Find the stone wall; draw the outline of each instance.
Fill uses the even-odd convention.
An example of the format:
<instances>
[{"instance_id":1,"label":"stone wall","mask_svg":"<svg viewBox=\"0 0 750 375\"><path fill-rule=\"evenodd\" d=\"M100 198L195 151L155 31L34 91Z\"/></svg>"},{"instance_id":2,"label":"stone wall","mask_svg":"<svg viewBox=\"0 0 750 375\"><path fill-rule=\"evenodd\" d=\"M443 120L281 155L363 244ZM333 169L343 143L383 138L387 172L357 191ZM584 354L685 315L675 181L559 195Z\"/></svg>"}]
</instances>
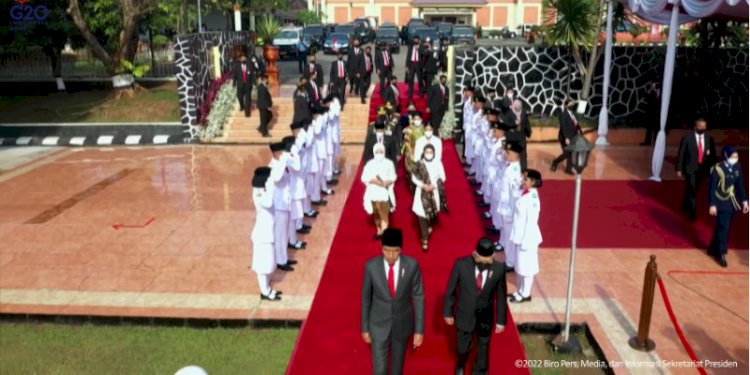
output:
<instances>
[{"instance_id":1,"label":"stone wall","mask_svg":"<svg viewBox=\"0 0 750 375\"><path fill-rule=\"evenodd\" d=\"M175 57L175 64L177 69L178 93L180 108L181 122L189 128L190 136L195 138L198 125L199 112L206 100L210 86L211 80L210 64L208 51L214 46L218 46L221 56L220 60L222 73L230 70L232 59L232 47L237 44L248 45L250 41L249 34L245 32L209 32L207 33L182 35L177 37L174 45Z\"/></svg>"},{"instance_id":2,"label":"stone wall","mask_svg":"<svg viewBox=\"0 0 750 375\"><path fill-rule=\"evenodd\" d=\"M459 96L464 85L472 85L479 88L496 87L503 94L506 87L515 87L531 113L553 115L559 110L559 104L567 93L569 70L567 48L527 47L481 47L458 49L456 53L456 91ZM678 48L670 113L670 122L689 122L697 116L703 116L722 127L745 127L748 116L748 50L726 49L704 50L684 47ZM637 121L645 107L646 88L653 80L661 83L666 47L614 47L610 94L610 119ZM602 103L601 97L604 56L598 64L593 84L594 89L585 113L588 118L598 116ZM571 63L571 97L579 98L582 83L581 78Z\"/></svg>"}]
</instances>

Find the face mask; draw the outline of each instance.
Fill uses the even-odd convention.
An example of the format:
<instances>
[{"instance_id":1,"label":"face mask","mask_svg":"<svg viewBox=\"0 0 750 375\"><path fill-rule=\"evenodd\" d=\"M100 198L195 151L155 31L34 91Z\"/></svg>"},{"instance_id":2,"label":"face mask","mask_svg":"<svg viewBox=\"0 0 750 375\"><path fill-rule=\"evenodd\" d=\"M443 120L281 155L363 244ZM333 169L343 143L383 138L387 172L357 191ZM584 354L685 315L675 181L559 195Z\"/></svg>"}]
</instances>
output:
<instances>
[{"instance_id":1,"label":"face mask","mask_svg":"<svg viewBox=\"0 0 750 375\"><path fill-rule=\"evenodd\" d=\"M509 98L512 98L513 97L513 93L508 93L505 95Z\"/></svg>"},{"instance_id":2,"label":"face mask","mask_svg":"<svg viewBox=\"0 0 750 375\"><path fill-rule=\"evenodd\" d=\"M374 158L377 161L381 161L385 159L385 155L383 154L376 154L375 153Z\"/></svg>"},{"instance_id":3,"label":"face mask","mask_svg":"<svg viewBox=\"0 0 750 375\"><path fill-rule=\"evenodd\" d=\"M421 120L414 120L414 125L417 126L421 126L422 122Z\"/></svg>"},{"instance_id":4,"label":"face mask","mask_svg":"<svg viewBox=\"0 0 750 375\"><path fill-rule=\"evenodd\" d=\"M433 132L432 130L429 130L425 131L425 135L428 139L429 138L433 136Z\"/></svg>"},{"instance_id":5,"label":"face mask","mask_svg":"<svg viewBox=\"0 0 750 375\"><path fill-rule=\"evenodd\" d=\"M342 61L344 59L342 58L344 57L340 56L338 57L338 61Z\"/></svg>"},{"instance_id":6,"label":"face mask","mask_svg":"<svg viewBox=\"0 0 750 375\"><path fill-rule=\"evenodd\" d=\"M728 162L730 166L734 166L738 161L738 158L731 158L726 161Z\"/></svg>"},{"instance_id":7,"label":"face mask","mask_svg":"<svg viewBox=\"0 0 750 375\"><path fill-rule=\"evenodd\" d=\"M705 133L705 129L697 129L695 130L697 134L703 134Z\"/></svg>"},{"instance_id":8,"label":"face mask","mask_svg":"<svg viewBox=\"0 0 750 375\"><path fill-rule=\"evenodd\" d=\"M490 264L482 263L476 263L475 261L475 263L477 267L480 271L481 272L489 270L491 266Z\"/></svg>"},{"instance_id":9,"label":"face mask","mask_svg":"<svg viewBox=\"0 0 750 375\"><path fill-rule=\"evenodd\" d=\"M434 159L434 155L432 154L425 154L424 157L427 162L428 160L428 162L433 160Z\"/></svg>"}]
</instances>

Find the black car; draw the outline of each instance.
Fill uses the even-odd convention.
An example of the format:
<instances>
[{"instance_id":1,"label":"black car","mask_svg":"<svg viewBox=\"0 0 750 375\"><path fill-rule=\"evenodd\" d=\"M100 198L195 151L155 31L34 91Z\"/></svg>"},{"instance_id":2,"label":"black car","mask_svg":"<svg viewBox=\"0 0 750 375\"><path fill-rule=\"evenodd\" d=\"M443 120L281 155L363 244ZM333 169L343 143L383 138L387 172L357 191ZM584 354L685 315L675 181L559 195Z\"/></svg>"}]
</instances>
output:
<instances>
[{"instance_id":1,"label":"black car","mask_svg":"<svg viewBox=\"0 0 750 375\"><path fill-rule=\"evenodd\" d=\"M313 25L309 25L304 27L303 32L303 39L305 35L309 35L311 40L315 42L318 46L322 46L325 39L326 34L324 26L319 24L315 24Z\"/></svg>"},{"instance_id":2,"label":"black car","mask_svg":"<svg viewBox=\"0 0 750 375\"><path fill-rule=\"evenodd\" d=\"M435 43L439 42L440 38L437 32L432 28L425 27L423 28L419 28L415 29L413 37L418 37L421 42L425 42L428 38L430 43Z\"/></svg>"},{"instance_id":3,"label":"black car","mask_svg":"<svg viewBox=\"0 0 750 375\"><path fill-rule=\"evenodd\" d=\"M339 51L344 54L347 54L350 44L350 35L345 33L339 33L335 32L328 35L324 43L323 48L324 54L333 54Z\"/></svg>"},{"instance_id":4,"label":"black car","mask_svg":"<svg viewBox=\"0 0 750 375\"><path fill-rule=\"evenodd\" d=\"M356 30L355 35L359 39L361 44L365 44L368 43L374 39L374 33L370 27L369 21L359 19L351 22L352 25L354 25Z\"/></svg>"},{"instance_id":5,"label":"black car","mask_svg":"<svg viewBox=\"0 0 750 375\"><path fill-rule=\"evenodd\" d=\"M453 25L449 23L437 23L432 25L433 27L437 32L440 38L450 38L452 31Z\"/></svg>"},{"instance_id":6,"label":"black car","mask_svg":"<svg viewBox=\"0 0 750 375\"><path fill-rule=\"evenodd\" d=\"M350 24L346 24L342 25L336 25L334 33L341 34L345 34L349 37L348 38L350 42L352 38L360 36L358 34L358 29L357 25Z\"/></svg>"},{"instance_id":7,"label":"black car","mask_svg":"<svg viewBox=\"0 0 750 375\"><path fill-rule=\"evenodd\" d=\"M375 44L379 47L385 45L391 45L391 52L398 54L400 51L400 40L398 28L394 26L392 27L385 26L381 26L375 34Z\"/></svg>"},{"instance_id":8,"label":"black car","mask_svg":"<svg viewBox=\"0 0 750 375\"><path fill-rule=\"evenodd\" d=\"M454 44L461 44L459 43L468 44L475 44L474 31L473 27L468 26L457 25L453 27L451 35L451 42Z\"/></svg>"},{"instance_id":9,"label":"black car","mask_svg":"<svg viewBox=\"0 0 750 375\"><path fill-rule=\"evenodd\" d=\"M418 28L422 28L427 27L422 19L418 18L413 18L408 21L406 26L402 30L402 39L405 44L410 43L414 36L414 31Z\"/></svg>"}]
</instances>

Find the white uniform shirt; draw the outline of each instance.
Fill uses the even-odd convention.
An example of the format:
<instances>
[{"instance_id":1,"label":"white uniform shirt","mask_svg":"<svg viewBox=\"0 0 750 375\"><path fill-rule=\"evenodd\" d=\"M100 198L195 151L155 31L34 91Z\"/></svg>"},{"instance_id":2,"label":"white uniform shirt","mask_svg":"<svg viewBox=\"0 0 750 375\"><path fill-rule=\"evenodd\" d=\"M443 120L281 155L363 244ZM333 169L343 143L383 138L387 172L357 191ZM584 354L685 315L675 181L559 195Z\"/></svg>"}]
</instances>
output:
<instances>
[{"instance_id":1,"label":"white uniform shirt","mask_svg":"<svg viewBox=\"0 0 750 375\"><path fill-rule=\"evenodd\" d=\"M512 229L510 235L510 240L515 244L519 245L519 250L530 249L537 248L542 241L542 237L538 222L540 211L540 202L537 190L533 188L519 197L515 206Z\"/></svg>"},{"instance_id":2,"label":"white uniform shirt","mask_svg":"<svg viewBox=\"0 0 750 375\"><path fill-rule=\"evenodd\" d=\"M288 164L288 172L290 176L290 192L292 200L301 200L306 198L306 192L304 182L304 176L299 148L298 147L296 142L292 147L292 151L290 155L290 160Z\"/></svg>"},{"instance_id":3,"label":"white uniform shirt","mask_svg":"<svg viewBox=\"0 0 750 375\"><path fill-rule=\"evenodd\" d=\"M500 196L500 203L498 210L502 216L508 219L513 217L516 201L521 193L520 188L523 178L519 161L508 163L505 169L501 183Z\"/></svg>"},{"instance_id":4,"label":"white uniform shirt","mask_svg":"<svg viewBox=\"0 0 750 375\"><path fill-rule=\"evenodd\" d=\"M274 209L277 211L290 211L291 202L290 181L290 177L287 168L289 163L295 163L295 162L286 152L278 159L272 159L268 166L271 168L271 174L269 178L275 184L274 201ZM296 163L300 163L297 159Z\"/></svg>"},{"instance_id":5,"label":"white uniform shirt","mask_svg":"<svg viewBox=\"0 0 750 375\"><path fill-rule=\"evenodd\" d=\"M271 189L253 188L252 199L256 211L254 224L251 237L252 241L257 244L264 243L274 243L274 211L273 207L274 193L274 183L267 183L266 186Z\"/></svg>"}]
</instances>

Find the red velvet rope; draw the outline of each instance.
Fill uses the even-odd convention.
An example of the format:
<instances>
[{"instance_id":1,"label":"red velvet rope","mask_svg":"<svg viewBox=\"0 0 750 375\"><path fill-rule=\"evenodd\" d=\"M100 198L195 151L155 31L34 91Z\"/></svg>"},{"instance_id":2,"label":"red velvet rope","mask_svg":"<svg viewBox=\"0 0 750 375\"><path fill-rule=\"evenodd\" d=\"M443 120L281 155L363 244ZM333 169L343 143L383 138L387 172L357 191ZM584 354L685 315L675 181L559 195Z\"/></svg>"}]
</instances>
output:
<instances>
[{"instance_id":1,"label":"red velvet rope","mask_svg":"<svg viewBox=\"0 0 750 375\"><path fill-rule=\"evenodd\" d=\"M666 290L664 283L660 276L657 276L657 280L659 285L661 294L666 308L674 328L683 346L694 363L698 363L699 361L693 350L687 340L676 318L675 314L673 310L668 296ZM698 366L697 369L699 373L703 375L707 375L706 370L702 367Z\"/></svg>"}]
</instances>

